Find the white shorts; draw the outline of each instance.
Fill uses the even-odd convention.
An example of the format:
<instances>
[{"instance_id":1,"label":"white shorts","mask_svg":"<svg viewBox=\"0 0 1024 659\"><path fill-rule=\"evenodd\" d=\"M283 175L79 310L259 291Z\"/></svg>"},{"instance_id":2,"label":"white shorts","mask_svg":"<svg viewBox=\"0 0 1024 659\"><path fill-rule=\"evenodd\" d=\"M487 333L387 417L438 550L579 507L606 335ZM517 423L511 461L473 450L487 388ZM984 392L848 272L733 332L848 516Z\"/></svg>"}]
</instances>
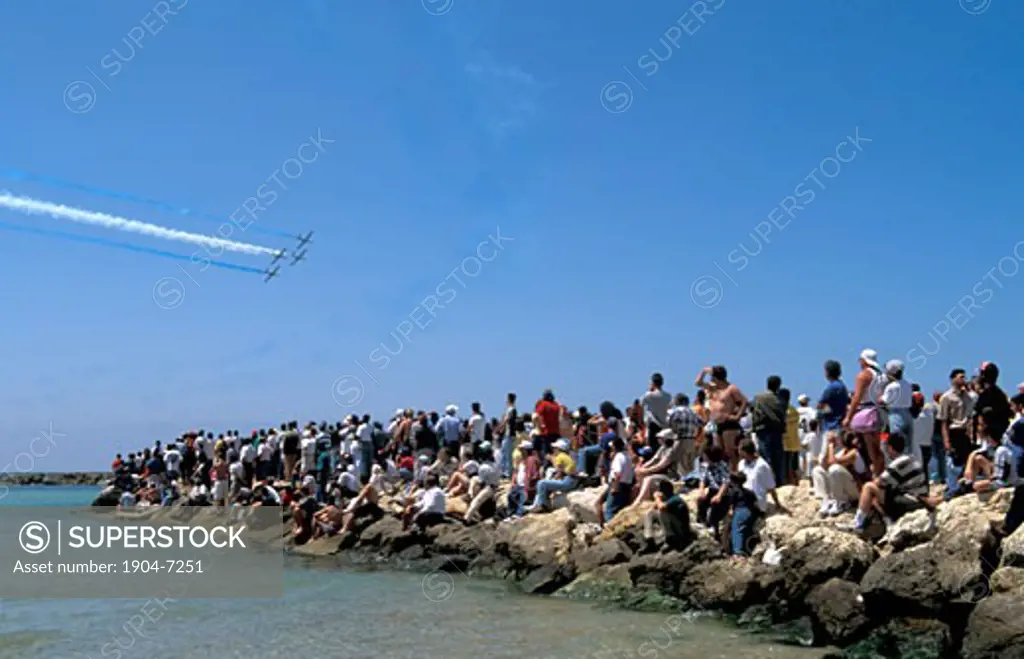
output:
<instances>
[{"instance_id":1,"label":"white shorts","mask_svg":"<svg viewBox=\"0 0 1024 659\"><path fill-rule=\"evenodd\" d=\"M226 499L227 491L227 481L218 480L214 482L211 497L214 501L218 501Z\"/></svg>"}]
</instances>

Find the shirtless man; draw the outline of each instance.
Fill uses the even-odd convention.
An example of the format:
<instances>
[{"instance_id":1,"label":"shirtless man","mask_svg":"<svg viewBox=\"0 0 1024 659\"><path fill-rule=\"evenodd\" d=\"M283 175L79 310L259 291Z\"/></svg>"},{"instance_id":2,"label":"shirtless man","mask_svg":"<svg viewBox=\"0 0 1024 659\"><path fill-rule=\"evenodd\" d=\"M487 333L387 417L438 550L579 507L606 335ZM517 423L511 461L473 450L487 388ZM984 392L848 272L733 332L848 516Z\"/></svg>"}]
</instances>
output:
<instances>
[{"instance_id":1,"label":"shirtless man","mask_svg":"<svg viewBox=\"0 0 1024 659\"><path fill-rule=\"evenodd\" d=\"M727 380L727 370L723 365L703 368L695 382L696 386L707 392L711 419L716 425L716 440L726 453L731 469L735 470L738 463L738 444L741 434L740 421L748 405L748 401L738 387ZM710 381L704 380L708 375L712 376Z\"/></svg>"}]
</instances>

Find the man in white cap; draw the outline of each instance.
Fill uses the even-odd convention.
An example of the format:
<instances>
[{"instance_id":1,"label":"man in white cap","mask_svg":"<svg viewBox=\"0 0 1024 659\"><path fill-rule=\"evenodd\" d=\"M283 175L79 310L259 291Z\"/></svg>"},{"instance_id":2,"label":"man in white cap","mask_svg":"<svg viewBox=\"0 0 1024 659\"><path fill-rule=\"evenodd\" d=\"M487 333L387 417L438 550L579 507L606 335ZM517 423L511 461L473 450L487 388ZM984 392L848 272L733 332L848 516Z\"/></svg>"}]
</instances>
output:
<instances>
[{"instance_id":1,"label":"man in white cap","mask_svg":"<svg viewBox=\"0 0 1024 659\"><path fill-rule=\"evenodd\" d=\"M458 417L458 407L453 404L446 406L445 414L436 424L435 430L441 443L449 448L449 453L453 455L458 455L458 446L460 437L461 423Z\"/></svg>"},{"instance_id":2,"label":"man in white cap","mask_svg":"<svg viewBox=\"0 0 1024 659\"><path fill-rule=\"evenodd\" d=\"M861 370L856 377L853 394L842 425L862 436L870 459L872 472L876 477L881 475L885 468L885 457L882 452L879 440L879 433L881 429L881 420L878 406L886 381L877 360L877 353L871 349L865 349L860 353L859 360Z\"/></svg>"}]
</instances>

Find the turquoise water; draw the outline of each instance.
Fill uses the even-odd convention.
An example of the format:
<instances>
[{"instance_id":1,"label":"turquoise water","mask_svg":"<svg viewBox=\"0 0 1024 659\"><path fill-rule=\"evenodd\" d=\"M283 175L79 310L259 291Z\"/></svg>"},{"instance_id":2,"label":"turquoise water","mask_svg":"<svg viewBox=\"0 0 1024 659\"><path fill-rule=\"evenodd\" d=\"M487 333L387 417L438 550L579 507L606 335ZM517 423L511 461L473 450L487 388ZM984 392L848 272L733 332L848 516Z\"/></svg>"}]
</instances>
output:
<instances>
[{"instance_id":1,"label":"turquoise water","mask_svg":"<svg viewBox=\"0 0 1024 659\"><path fill-rule=\"evenodd\" d=\"M557 598L528 597L510 593L503 582L471 581L456 574L451 597L439 603L425 597L423 575L389 572L360 572L295 565L286 570L286 596L280 600L184 600L163 603L141 600L0 600L0 658L53 659L244 657L248 659L362 657L441 657L452 659L511 657L614 659L629 657L666 657L704 659L772 656L781 659L820 657L819 651L765 643L711 619L681 622L674 616L625 612ZM12 488L0 505L87 505L97 489L84 487Z\"/></svg>"}]
</instances>

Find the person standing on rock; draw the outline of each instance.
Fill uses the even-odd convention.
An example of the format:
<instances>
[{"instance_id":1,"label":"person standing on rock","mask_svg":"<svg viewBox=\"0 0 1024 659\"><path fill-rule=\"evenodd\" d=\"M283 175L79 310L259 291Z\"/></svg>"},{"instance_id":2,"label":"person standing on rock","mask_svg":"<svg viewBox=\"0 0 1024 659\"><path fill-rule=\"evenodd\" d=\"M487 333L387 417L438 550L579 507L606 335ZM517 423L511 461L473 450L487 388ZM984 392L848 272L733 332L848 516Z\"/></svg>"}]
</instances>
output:
<instances>
[{"instance_id":1,"label":"person standing on rock","mask_svg":"<svg viewBox=\"0 0 1024 659\"><path fill-rule=\"evenodd\" d=\"M961 368L954 368L950 374L951 387L940 397L938 413L947 461L946 469L947 481L946 498L950 499L957 488L957 483L963 475L967 460L973 448L971 436L974 402L967 389L966 372Z\"/></svg>"},{"instance_id":2,"label":"person standing on rock","mask_svg":"<svg viewBox=\"0 0 1024 659\"><path fill-rule=\"evenodd\" d=\"M752 406L752 427L757 439L759 455L771 466L776 483L782 484L786 483L785 457L783 443L788 403L784 407L778 395L781 387L781 378L777 375L770 375L766 381L766 390L755 395Z\"/></svg>"},{"instance_id":3,"label":"person standing on rock","mask_svg":"<svg viewBox=\"0 0 1024 659\"><path fill-rule=\"evenodd\" d=\"M561 406L558 404L552 391L549 389L544 391L541 398L535 405L535 421L539 419L540 427L535 436L535 446L539 459L543 462L551 447L560 437Z\"/></svg>"},{"instance_id":4,"label":"person standing on rock","mask_svg":"<svg viewBox=\"0 0 1024 659\"><path fill-rule=\"evenodd\" d=\"M614 437L611 442L613 454L608 479L608 489L603 518L606 523L614 518L615 514L630 504L635 475L630 455L626 450L625 441L620 437Z\"/></svg>"},{"instance_id":5,"label":"person standing on rock","mask_svg":"<svg viewBox=\"0 0 1024 659\"><path fill-rule=\"evenodd\" d=\"M881 450L879 433L882 427L882 421L879 411L879 405L886 381L877 360L877 353L871 349L865 349L860 353L859 362L861 369L856 378L854 391L842 425L844 429L850 429L860 434L868 452L872 473L877 477L885 470L884 456Z\"/></svg>"},{"instance_id":6,"label":"person standing on rock","mask_svg":"<svg viewBox=\"0 0 1024 659\"><path fill-rule=\"evenodd\" d=\"M748 406L747 399L736 385L729 382L727 378L727 370L725 366L710 366L703 368L695 381L696 386L706 391L710 399L710 416L716 428L717 440L722 447L730 463L730 468L735 468L739 459L737 443L742 433L740 422ZM704 379L710 375L710 382Z\"/></svg>"},{"instance_id":7,"label":"person standing on rock","mask_svg":"<svg viewBox=\"0 0 1024 659\"><path fill-rule=\"evenodd\" d=\"M664 380L662 374L657 372L651 375L649 388L640 399L641 406L643 410L643 417L646 428L647 445L656 453L659 447L658 433L668 427L668 411L672 402L672 396L663 390Z\"/></svg>"},{"instance_id":8,"label":"person standing on rock","mask_svg":"<svg viewBox=\"0 0 1024 659\"><path fill-rule=\"evenodd\" d=\"M497 434L501 437L499 449L500 453L499 464L503 478L510 478L512 473L512 456L514 451L518 413L516 406L517 395L511 391L507 396L506 411L499 425Z\"/></svg>"}]
</instances>

